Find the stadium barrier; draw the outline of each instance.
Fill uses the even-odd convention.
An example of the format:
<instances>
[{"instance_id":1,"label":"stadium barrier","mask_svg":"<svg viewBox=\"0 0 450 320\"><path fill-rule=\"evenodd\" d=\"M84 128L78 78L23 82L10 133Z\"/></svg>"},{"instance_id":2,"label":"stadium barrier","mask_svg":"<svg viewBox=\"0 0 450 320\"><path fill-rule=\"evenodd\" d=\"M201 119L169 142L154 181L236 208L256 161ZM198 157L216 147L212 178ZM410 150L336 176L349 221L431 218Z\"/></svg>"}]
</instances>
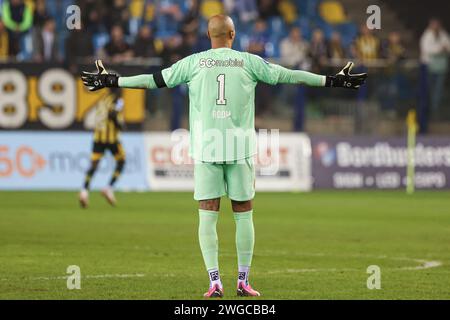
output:
<instances>
[{"instance_id":1,"label":"stadium barrier","mask_svg":"<svg viewBox=\"0 0 450 320\"><path fill-rule=\"evenodd\" d=\"M92 134L87 132L59 131L1 131L0 136L0 190L77 190L82 186L84 175L89 166L89 162L92 145ZM193 190L193 164L188 155L188 134L185 130L175 136L171 132L123 133L122 140L127 156L124 172L117 184L117 189L138 191L151 190ZM259 156L256 165L257 177L256 186L257 190L276 191L307 191L311 189L311 154L310 141L307 135L295 133L281 133L279 137L279 153L270 146L263 153L267 157ZM98 171L92 180L92 189L98 189L106 185L114 169L114 159L108 154L102 160ZM263 170L274 166L277 171L269 175ZM280 155L275 159L274 154Z\"/></svg>"},{"instance_id":2,"label":"stadium barrier","mask_svg":"<svg viewBox=\"0 0 450 320\"><path fill-rule=\"evenodd\" d=\"M78 72L72 73L59 64L11 63L9 64L0 64L0 130L65 130L70 131L92 129L94 125L95 111L97 103L110 93L107 89L94 92L89 92L83 85ZM145 114L145 91L141 90L123 89L121 95L125 102L124 117L128 131L132 130L141 131ZM124 67L118 66L112 66L115 71L123 74L143 72L141 68L129 66ZM92 70L93 65L79 66L79 70Z\"/></svg>"},{"instance_id":3,"label":"stadium barrier","mask_svg":"<svg viewBox=\"0 0 450 320\"><path fill-rule=\"evenodd\" d=\"M312 161L313 189L395 189L406 188L407 178L406 168L408 160L406 142L406 138L344 137L319 137L313 136L311 140L313 153ZM415 153L415 187L419 189L450 189L450 137L422 137L417 138Z\"/></svg>"},{"instance_id":4,"label":"stadium barrier","mask_svg":"<svg viewBox=\"0 0 450 320\"><path fill-rule=\"evenodd\" d=\"M269 149L261 154L269 155L266 159L258 155L256 167L256 189L262 191L307 191L311 189L398 189L406 187L406 175L407 153L405 138L341 137L309 137L305 134L293 133L280 133L278 159L271 156L277 152ZM92 134L87 132L57 131L1 131L0 136L0 190L76 190L81 187L85 173L88 168L92 144ZM187 130L176 136L169 132L129 132L122 135L123 144L127 154L127 160L124 172L117 184L119 190L131 190L135 191L158 190L172 191L193 189L193 164L188 155L188 139ZM418 137L415 152L415 186L419 189L450 189L450 139L446 137ZM100 167L93 180L92 186L95 190L107 184L114 167L114 159L109 154L100 162ZM263 169L273 165L277 161L275 174L265 174Z\"/></svg>"},{"instance_id":5,"label":"stadium barrier","mask_svg":"<svg viewBox=\"0 0 450 320\"><path fill-rule=\"evenodd\" d=\"M85 172L89 168L92 143L92 134L87 132L3 131L0 135L0 190L32 190L36 189L55 190L76 190L82 186ZM143 137L141 133L127 133L122 136L123 144L127 154L127 162L123 175L117 183L117 187L122 190L148 190L148 184L145 177L145 160L143 144ZM108 155L99 163L99 168L93 180L92 187L96 189L105 186L109 180L115 166L113 157Z\"/></svg>"},{"instance_id":6,"label":"stadium barrier","mask_svg":"<svg viewBox=\"0 0 450 320\"><path fill-rule=\"evenodd\" d=\"M256 157L256 189L263 191L309 191L311 187L311 154L310 141L307 135L299 133L279 133L279 157L273 156L277 153L274 146L269 146ZM151 190L193 190L193 166L188 155L189 142L187 130L183 130L173 135L167 132L153 132L145 134L145 144L147 160L147 174ZM258 139L261 145L262 138L259 134ZM276 170L266 170L271 168Z\"/></svg>"}]
</instances>

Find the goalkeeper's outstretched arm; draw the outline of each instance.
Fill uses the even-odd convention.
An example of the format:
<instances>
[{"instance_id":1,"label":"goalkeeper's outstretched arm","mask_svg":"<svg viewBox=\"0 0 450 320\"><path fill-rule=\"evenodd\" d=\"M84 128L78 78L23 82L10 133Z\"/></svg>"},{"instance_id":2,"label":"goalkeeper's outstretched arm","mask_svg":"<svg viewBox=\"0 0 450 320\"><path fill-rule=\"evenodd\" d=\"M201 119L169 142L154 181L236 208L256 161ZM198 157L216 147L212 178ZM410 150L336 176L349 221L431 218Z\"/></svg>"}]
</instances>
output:
<instances>
[{"instance_id":1,"label":"goalkeeper's outstretched arm","mask_svg":"<svg viewBox=\"0 0 450 320\"><path fill-rule=\"evenodd\" d=\"M145 74L128 77L119 77L118 75L110 73L105 69L101 60L96 60L95 64L97 68L97 73L93 73L83 72L81 77L84 85L88 86L90 91L95 91L107 87L135 88L138 89L152 89L165 87L166 85L162 76L161 72L153 74Z\"/></svg>"},{"instance_id":2,"label":"goalkeeper's outstretched arm","mask_svg":"<svg viewBox=\"0 0 450 320\"><path fill-rule=\"evenodd\" d=\"M129 88L150 89L154 89L158 88L167 87L162 77L161 72L153 74L144 74L135 76L125 77L119 77L118 82L118 86L122 88Z\"/></svg>"},{"instance_id":3,"label":"goalkeeper's outstretched arm","mask_svg":"<svg viewBox=\"0 0 450 320\"><path fill-rule=\"evenodd\" d=\"M277 84L281 83L290 84L299 84L317 87L339 87L353 89L359 89L361 85L363 85L367 77L367 73L355 74L350 73L354 65L353 62L348 62L344 68L340 72L335 75L320 75L305 71L288 69L279 65L270 63L253 54L251 57L251 70L254 75L256 80L271 84Z\"/></svg>"},{"instance_id":4,"label":"goalkeeper's outstretched arm","mask_svg":"<svg viewBox=\"0 0 450 320\"><path fill-rule=\"evenodd\" d=\"M350 73L354 65L353 62L349 62L340 72L335 75L330 75L326 76L298 70L291 70L278 65L269 63L252 54L252 61L251 69L256 81L262 81L271 84L283 83L296 84L301 84L311 86L339 87L353 89L359 89L364 84L367 77L367 73L355 74ZM115 74L108 73L100 60L96 60L97 73L92 73L82 72L82 78L84 85L88 86L90 91L95 91L107 87L137 88L144 89L151 89L160 88L168 86L171 87L188 81L186 75L190 73L183 70L190 65L189 61L189 57L181 60L167 70L167 75L170 80L168 84L165 82L161 72L153 74L146 74L129 77L120 77Z\"/></svg>"}]
</instances>

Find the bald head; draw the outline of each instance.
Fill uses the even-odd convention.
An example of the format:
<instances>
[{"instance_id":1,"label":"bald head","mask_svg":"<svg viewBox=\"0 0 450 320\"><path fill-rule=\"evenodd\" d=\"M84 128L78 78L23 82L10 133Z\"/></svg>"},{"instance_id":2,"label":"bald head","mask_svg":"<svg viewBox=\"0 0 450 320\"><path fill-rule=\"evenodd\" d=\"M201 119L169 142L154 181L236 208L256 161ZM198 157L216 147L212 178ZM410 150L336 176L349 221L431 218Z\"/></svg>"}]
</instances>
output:
<instances>
[{"instance_id":1,"label":"bald head","mask_svg":"<svg viewBox=\"0 0 450 320\"><path fill-rule=\"evenodd\" d=\"M228 43L229 41L231 47L231 44L234 39L235 33L235 29L234 24L232 20L229 16L223 15L215 15L209 19L208 24L208 36L211 40L212 44L219 42L220 43Z\"/></svg>"}]
</instances>

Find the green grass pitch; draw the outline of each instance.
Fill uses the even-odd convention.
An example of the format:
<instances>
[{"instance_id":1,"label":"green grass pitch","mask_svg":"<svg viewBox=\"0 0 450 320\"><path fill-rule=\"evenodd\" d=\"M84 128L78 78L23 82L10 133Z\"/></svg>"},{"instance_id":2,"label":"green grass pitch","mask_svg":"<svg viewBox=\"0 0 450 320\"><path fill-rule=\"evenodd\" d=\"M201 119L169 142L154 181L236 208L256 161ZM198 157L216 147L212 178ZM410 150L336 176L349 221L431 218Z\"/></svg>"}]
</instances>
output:
<instances>
[{"instance_id":1,"label":"green grass pitch","mask_svg":"<svg viewBox=\"0 0 450 320\"><path fill-rule=\"evenodd\" d=\"M119 206L111 209L96 191L91 194L90 208L84 211L78 207L77 194L73 192L0 192L0 299L201 299L208 282L197 240L197 205L190 193L118 193ZM254 218L256 233L255 253L250 277L253 285L267 299L450 299L450 194L446 192L421 192L408 196L402 192L330 192L304 193L258 193L255 200ZM235 298L236 260L234 241L234 223L228 199L223 198L219 225L220 266L226 298ZM81 269L81 290L68 290L66 286L66 270L69 265L78 265ZM366 286L368 265L378 265L381 269L381 290L369 290Z\"/></svg>"}]
</instances>

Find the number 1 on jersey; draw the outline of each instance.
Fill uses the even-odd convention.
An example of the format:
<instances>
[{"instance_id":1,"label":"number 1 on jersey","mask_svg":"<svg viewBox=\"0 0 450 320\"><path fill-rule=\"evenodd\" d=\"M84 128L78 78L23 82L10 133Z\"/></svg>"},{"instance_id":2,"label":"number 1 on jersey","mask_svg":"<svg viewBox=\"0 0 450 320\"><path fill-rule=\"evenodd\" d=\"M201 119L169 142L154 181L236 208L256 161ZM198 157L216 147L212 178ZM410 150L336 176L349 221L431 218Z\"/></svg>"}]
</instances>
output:
<instances>
[{"instance_id":1,"label":"number 1 on jersey","mask_svg":"<svg viewBox=\"0 0 450 320\"><path fill-rule=\"evenodd\" d=\"M217 76L218 88L218 99L216 100L216 104L219 105L226 105L225 92L225 74L220 74Z\"/></svg>"}]
</instances>

